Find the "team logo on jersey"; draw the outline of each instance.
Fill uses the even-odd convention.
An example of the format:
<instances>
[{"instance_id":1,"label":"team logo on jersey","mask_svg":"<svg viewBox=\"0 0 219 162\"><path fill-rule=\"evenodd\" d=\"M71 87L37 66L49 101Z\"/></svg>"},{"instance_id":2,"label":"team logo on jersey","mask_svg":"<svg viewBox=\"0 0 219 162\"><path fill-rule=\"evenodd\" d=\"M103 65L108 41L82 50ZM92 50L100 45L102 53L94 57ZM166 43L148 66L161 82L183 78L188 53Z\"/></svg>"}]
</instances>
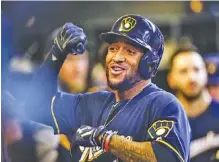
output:
<instances>
[{"instance_id":1,"label":"team logo on jersey","mask_svg":"<svg viewBox=\"0 0 219 162\"><path fill-rule=\"evenodd\" d=\"M121 21L121 22L120 26L119 31L128 32L135 27L137 21L135 21L137 20L131 17L127 17L125 18Z\"/></svg>"},{"instance_id":2,"label":"team logo on jersey","mask_svg":"<svg viewBox=\"0 0 219 162\"><path fill-rule=\"evenodd\" d=\"M87 147L79 146L79 148L82 153L81 157L79 161L79 162L92 161L97 158L105 152L99 147ZM126 136L121 136L129 140L130 140L134 139L130 136L124 137Z\"/></svg>"},{"instance_id":3,"label":"team logo on jersey","mask_svg":"<svg viewBox=\"0 0 219 162\"><path fill-rule=\"evenodd\" d=\"M169 134L173 127L174 123L174 121L163 120L159 120L154 123L152 125L148 130L148 132L151 137L152 138L156 138L154 139L161 137L165 137Z\"/></svg>"}]
</instances>

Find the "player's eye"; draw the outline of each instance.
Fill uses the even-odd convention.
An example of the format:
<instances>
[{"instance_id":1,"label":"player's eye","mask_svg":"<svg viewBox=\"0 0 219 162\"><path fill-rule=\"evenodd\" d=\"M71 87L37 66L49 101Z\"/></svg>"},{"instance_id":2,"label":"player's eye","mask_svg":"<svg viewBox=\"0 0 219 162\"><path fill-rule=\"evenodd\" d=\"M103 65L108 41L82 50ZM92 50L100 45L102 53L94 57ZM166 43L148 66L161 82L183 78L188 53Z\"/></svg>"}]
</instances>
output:
<instances>
[{"instance_id":1,"label":"player's eye","mask_svg":"<svg viewBox=\"0 0 219 162\"><path fill-rule=\"evenodd\" d=\"M134 50L128 49L127 50L128 54L133 55L136 53Z\"/></svg>"},{"instance_id":2,"label":"player's eye","mask_svg":"<svg viewBox=\"0 0 219 162\"><path fill-rule=\"evenodd\" d=\"M108 49L108 51L113 52L115 52L119 49L113 46L110 46Z\"/></svg>"}]
</instances>

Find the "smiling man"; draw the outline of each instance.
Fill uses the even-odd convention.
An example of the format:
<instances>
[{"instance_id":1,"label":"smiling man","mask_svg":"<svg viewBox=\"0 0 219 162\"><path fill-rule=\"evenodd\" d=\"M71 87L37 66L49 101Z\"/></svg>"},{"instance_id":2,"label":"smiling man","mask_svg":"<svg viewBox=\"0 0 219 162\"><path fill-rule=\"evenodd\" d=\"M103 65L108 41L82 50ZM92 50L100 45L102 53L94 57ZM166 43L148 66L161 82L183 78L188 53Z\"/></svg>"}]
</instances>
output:
<instances>
[{"instance_id":1,"label":"smiling man","mask_svg":"<svg viewBox=\"0 0 219 162\"><path fill-rule=\"evenodd\" d=\"M181 105L175 97L169 93L159 88L151 82L151 78L155 76L163 54L164 40L163 36L157 26L147 19L138 15L126 15L119 18L113 26L110 32L104 33L100 36L101 40L109 44L107 53L105 58L107 81L109 87L112 91L102 91L93 93L77 94L70 94L58 92L51 98L40 95L48 88L52 88L52 82L55 82L59 71L66 57L67 53L82 54L85 50L84 46L86 41L86 37L82 29L70 23L66 23L55 39L54 44L47 59L36 74L33 83L31 94L37 96L37 102L30 98L28 107L35 107L40 108L45 107L44 112L48 111L48 107L50 107L54 121L50 121L48 116L48 123L55 128L55 133L62 133L68 135L72 140L72 156L75 161L102 161L106 162L119 161L172 162L179 161L183 162L189 160L190 129L186 115Z\"/></svg>"},{"instance_id":2,"label":"smiling man","mask_svg":"<svg viewBox=\"0 0 219 162\"><path fill-rule=\"evenodd\" d=\"M123 91L130 88L131 87L135 86L136 83L140 83L142 80L139 73L136 73L136 72L138 68L138 63L143 55L144 51L140 48L135 48L131 45L127 43L123 42L119 42L113 43L109 45L108 49L108 53L106 57L106 64L108 65L106 68L107 81L109 86L113 89L115 89Z\"/></svg>"},{"instance_id":3,"label":"smiling man","mask_svg":"<svg viewBox=\"0 0 219 162\"><path fill-rule=\"evenodd\" d=\"M176 51L171 60L171 67L168 76L168 82L170 86L175 92L178 99L180 100L184 107L190 122L192 132L191 151L191 162L203 162L218 161L219 147L219 104L213 100L208 91L206 87L207 83L207 73L204 61L199 53L196 48L190 47L186 47Z\"/></svg>"}]
</instances>

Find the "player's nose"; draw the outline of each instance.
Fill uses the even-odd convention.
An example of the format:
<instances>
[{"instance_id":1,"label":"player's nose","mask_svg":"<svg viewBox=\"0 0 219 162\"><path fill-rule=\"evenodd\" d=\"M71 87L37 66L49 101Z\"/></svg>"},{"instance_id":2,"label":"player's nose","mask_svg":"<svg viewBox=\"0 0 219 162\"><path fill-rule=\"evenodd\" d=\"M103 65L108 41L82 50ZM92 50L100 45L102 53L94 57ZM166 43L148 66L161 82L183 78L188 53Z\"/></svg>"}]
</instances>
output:
<instances>
[{"instance_id":1,"label":"player's nose","mask_svg":"<svg viewBox=\"0 0 219 162\"><path fill-rule=\"evenodd\" d=\"M122 48L121 47L115 55L114 54L113 61L118 62L124 62L125 60L125 58L124 53Z\"/></svg>"}]
</instances>

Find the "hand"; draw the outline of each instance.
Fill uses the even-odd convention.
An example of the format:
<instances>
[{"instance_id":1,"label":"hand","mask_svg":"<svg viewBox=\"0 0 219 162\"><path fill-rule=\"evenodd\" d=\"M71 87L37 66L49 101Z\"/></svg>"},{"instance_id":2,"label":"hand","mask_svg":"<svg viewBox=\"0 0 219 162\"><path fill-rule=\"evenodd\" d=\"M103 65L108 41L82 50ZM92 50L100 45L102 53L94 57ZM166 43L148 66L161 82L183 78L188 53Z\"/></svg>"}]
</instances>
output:
<instances>
[{"instance_id":1,"label":"hand","mask_svg":"<svg viewBox=\"0 0 219 162\"><path fill-rule=\"evenodd\" d=\"M101 142L100 138L104 133L105 135L106 130L104 126L100 126L96 128L95 128L88 126L83 125L82 127L81 125L81 127L77 129L75 136L73 138L72 144L74 145L76 144L81 146L90 147L101 146Z\"/></svg>"},{"instance_id":2,"label":"hand","mask_svg":"<svg viewBox=\"0 0 219 162\"><path fill-rule=\"evenodd\" d=\"M65 23L64 25L57 35L54 41L54 45L59 49L59 52L57 53L61 52L61 54L67 56L67 54L71 53L76 54L83 54L85 51L85 46L87 38L84 32L83 33L83 29L78 27L71 23Z\"/></svg>"}]
</instances>

